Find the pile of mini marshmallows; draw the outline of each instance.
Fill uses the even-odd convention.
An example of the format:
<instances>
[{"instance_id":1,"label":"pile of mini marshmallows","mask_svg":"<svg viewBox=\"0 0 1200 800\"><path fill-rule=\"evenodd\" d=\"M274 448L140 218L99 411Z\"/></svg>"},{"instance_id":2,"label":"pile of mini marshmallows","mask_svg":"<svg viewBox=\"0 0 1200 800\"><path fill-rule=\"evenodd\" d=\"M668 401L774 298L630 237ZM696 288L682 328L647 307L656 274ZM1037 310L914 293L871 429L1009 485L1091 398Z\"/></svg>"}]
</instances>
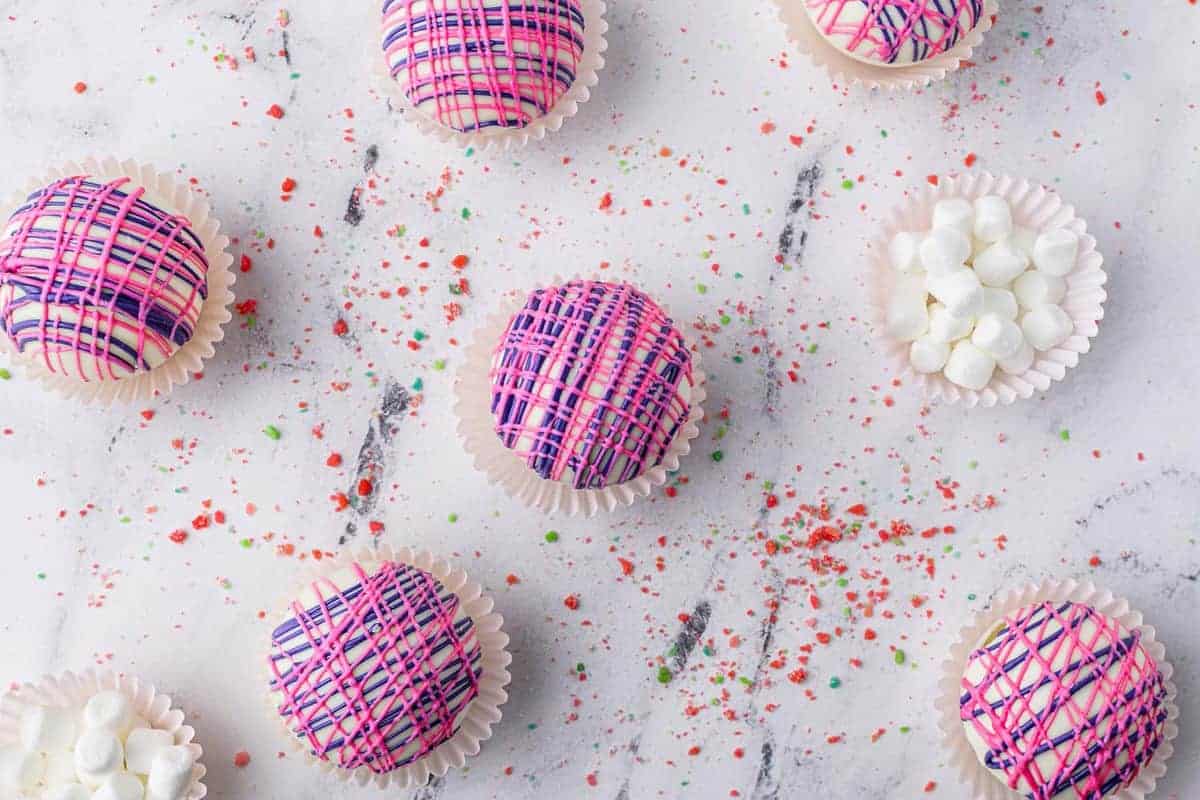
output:
<instances>
[{"instance_id":1,"label":"pile of mini marshmallows","mask_svg":"<svg viewBox=\"0 0 1200 800\"><path fill-rule=\"evenodd\" d=\"M113 690L94 695L82 709L30 706L21 714L19 744L0 751L0 800L182 800L191 784L194 759L188 748L175 745L171 732L153 729L144 719L138 718L126 696Z\"/></svg>"},{"instance_id":2,"label":"pile of mini marshmallows","mask_svg":"<svg viewBox=\"0 0 1200 800\"><path fill-rule=\"evenodd\" d=\"M1065 342L1074 332L1074 323L1060 305L1067 292L1066 276L1074 269L1079 249L1079 236L1062 228L1041 233L1015 226L1007 199L990 194L971 202L962 198L945 199L935 204L931 232L899 232L888 245L891 264L900 273L887 311L887 334L898 341L910 342L910 361L915 371L925 374L942 372L947 380L966 389L979 390L987 385L998 368L1010 376L1024 373L1035 362L1035 352L1049 351Z\"/></svg>"}]
</instances>

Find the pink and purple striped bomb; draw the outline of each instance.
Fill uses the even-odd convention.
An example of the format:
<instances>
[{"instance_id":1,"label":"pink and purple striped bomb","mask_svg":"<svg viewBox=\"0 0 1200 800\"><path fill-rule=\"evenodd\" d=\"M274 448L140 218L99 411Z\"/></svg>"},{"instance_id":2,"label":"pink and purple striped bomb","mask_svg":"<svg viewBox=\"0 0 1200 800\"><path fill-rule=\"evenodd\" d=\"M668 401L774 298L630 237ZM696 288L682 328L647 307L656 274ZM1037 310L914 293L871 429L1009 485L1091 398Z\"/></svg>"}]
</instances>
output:
<instances>
[{"instance_id":1,"label":"pink and purple striped bomb","mask_svg":"<svg viewBox=\"0 0 1200 800\"><path fill-rule=\"evenodd\" d=\"M628 284L577 280L532 292L523 306L511 319L493 354L491 373L494 431L506 448L544 480L560 482L576 490L601 490L633 480L662 464L687 422L696 394L692 355L680 330L651 298Z\"/></svg>"},{"instance_id":2,"label":"pink and purple striped bomb","mask_svg":"<svg viewBox=\"0 0 1200 800\"><path fill-rule=\"evenodd\" d=\"M984 0L798 0L803 3L815 27L828 42L854 59L879 66L903 67L919 63L947 52L956 46L982 19Z\"/></svg>"},{"instance_id":3,"label":"pink and purple striped bomb","mask_svg":"<svg viewBox=\"0 0 1200 800\"><path fill-rule=\"evenodd\" d=\"M525 128L551 112L577 81L583 59L587 21L580 0L385 0L382 11L382 46L388 70L413 108L445 127L461 133L484 133Z\"/></svg>"},{"instance_id":4,"label":"pink and purple striped bomb","mask_svg":"<svg viewBox=\"0 0 1200 800\"><path fill-rule=\"evenodd\" d=\"M128 178L106 181L85 175L62 178L33 192L11 215L0 234L0 329L19 356L37 362L50 373L88 382L118 381L157 368L191 340L208 294L207 278L209 266L203 245L187 219L170 211L170 205Z\"/></svg>"}]
</instances>

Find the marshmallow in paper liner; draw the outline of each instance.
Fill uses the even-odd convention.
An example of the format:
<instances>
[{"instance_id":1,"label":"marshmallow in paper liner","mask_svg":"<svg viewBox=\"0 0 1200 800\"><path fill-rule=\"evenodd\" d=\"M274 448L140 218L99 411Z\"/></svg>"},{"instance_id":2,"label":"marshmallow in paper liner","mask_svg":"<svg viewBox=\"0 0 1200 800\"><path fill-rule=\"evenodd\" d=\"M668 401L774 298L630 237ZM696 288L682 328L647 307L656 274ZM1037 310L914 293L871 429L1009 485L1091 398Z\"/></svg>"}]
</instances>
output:
<instances>
[{"instance_id":1,"label":"marshmallow in paper liner","mask_svg":"<svg viewBox=\"0 0 1200 800\"><path fill-rule=\"evenodd\" d=\"M927 186L912 193L905 203L893 210L870 245L872 261L868 276L869 311L879 340L896 373L917 383L929 399L953 403L961 402L969 407L1006 405L1049 389L1053 382L1062 380L1083 354L1089 351L1104 314L1106 275L1095 238L1087 234L1085 221L1076 217L1074 207L1064 204L1059 195L1043 186L1008 176L995 177L987 172L942 179L937 186ZM890 242L896 233L929 229L935 204L940 200L959 197L971 201L989 195L999 195L1008 199L1016 229L1033 228L1043 232L1066 228L1077 235L1079 242L1074 269L1065 277L1067 290L1061 306L1073 321L1073 330L1066 340L1048 352L1038 353L1030 366L1014 374L998 369L987 384L976 391L956 386L940 374L917 374L909 359L910 343L892 338L887 331L887 315L896 283L903 278L894 269L888 254Z\"/></svg>"},{"instance_id":2,"label":"marshmallow in paper liner","mask_svg":"<svg viewBox=\"0 0 1200 800\"><path fill-rule=\"evenodd\" d=\"M123 743L113 731L104 729L85 730L76 743L74 750L75 768L81 782L89 788L96 789L110 777L121 772L124 764L124 752Z\"/></svg>"},{"instance_id":3,"label":"marshmallow in paper liner","mask_svg":"<svg viewBox=\"0 0 1200 800\"><path fill-rule=\"evenodd\" d=\"M703 418L707 376L702 369L701 354L685 334L684 341L691 358L692 374L688 412L659 462L631 480L597 489L577 489L557 480L545 479L527 465L526 461L504 445L495 429L495 419L490 407L493 389L490 375L494 350L512 319L522 309L531 292L551 286L561 286L570 282L556 278L546 283L533 285L529 290L510 293L503 298L498 309L488 316L467 347L465 359L456 376L454 410L458 418L458 434L476 467L485 473L490 483L501 485L509 495L542 512L591 517L603 511L609 512L649 496L654 489L665 484L670 473L679 469L680 459L690 453L692 440L699 436L699 422ZM666 316L671 317L668 309L659 303Z\"/></svg>"},{"instance_id":4,"label":"marshmallow in paper liner","mask_svg":"<svg viewBox=\"0 0 1200 800\"><path fill-rule=\"evenodd\" d=\"M1105 795L1105 800L1143 800L1153 792L1158 780L1165 774L1178 730L1177 688L1172 681L1173 667L1166 659L1165 647L1157 641L1155 628L1144 623L1142 612L1132 609L1129 602L1097 587L1089 581L1048 579L1039 584L1026 586L1000 594L987 610L978 612L961 630L942 666L934 709L952 767L969 789L968 800L1020 800L1025 796L1012 791L984 766L966 734L961 718L962 685L971 654L1005 616L1020 609L1044 602L1068 602L1087 606L1140 636L1140 645L1155 662L1164 684L1166 714L1161 741L1149 762L1143 766L1130 785L1113 794Z\"/></svg>"},{"instance_id":5,"label":"marshmallow in paper liner","mask_svg":"<svg viewBox=\"0 0 1200 800\"><path fill-rule=\"evenodd\" d=\"M225 337L222 326L233 318L229 307L235 298L231 289L235 279L229 238L220 233L220 223L212 214L209 204L187 186L143 163L110 157L89 158L80 163L70 162L30 181L0 205L0 224L6 224L13 213L24 204L31 193L64 178L85 175L103 182L127 178L171 205L166 211L185 217L201 243L208 265L206 280L208 295L201 306L191 337L160 365L117 380L85 380L51 371L40 358L28 357L18 352L5 335L0 334L0 351L9 353L13 363L45 386L75 400L109 406L115 403L145 402L189 381L194 373L202 371L204 362L215 354L215 345Z\"/></svg>"},{"instance_id":6,"label":"marshmallow in paper liner","mask_svg":"<svg viewBox=\"0 0 1200 800\"><path fill-rule=\"evenodd\" d=\"M359 587L366 591L364 580L383 577L385 567L393 569L391 575L413 577L439 589L435 594L457 597L456 619L471 620L469 630L479 643L479 673L476 683L477 693L459 709L454 721L458 726L454 733L424 753L403 764L388 763L399 751L384 753L372 752L372 759L363 759L361 751L354 752L354 763L345 767L314 753L308 731L299 734L292 726L293 718L281 713L287 702L296 702L275 689L278 675L275 657L265 659L264 672L270 688L264 695L270 715L279 720L294 748L304 755L306 761L343 782L401 789L425 785L431 778L445 775L452 768L461 768L469 757L477 754L503 716L500 708L508 699L506 688L512 679L508 669L512 659L508 651L509 636L503 631L503 617L495 611L492 599L463 569L429 552L384 544L376 549L342 553L338 558L313 565L307 580L293 592L291 600L327 591L336 579L358 575ZM293 607L275 616L274 634L295 621ZM382 771L371 769L373 760L392 768ZM292 661L293 655L282 654L284 662ZM353 593L357 587L341 587ZM345 742L346 747L356 746L354 742ZM289 684L289 692L296 690L294 684ZM397 602L408 603L407 596Z\"/></svg>"},{"instance_id":7,"label":"marshmallow in paper liner","mask_svg":"<svg viewBox=\"0 0 1200 800\"><path fill-rule=\"evenodd\" d=\"M22 716L20 726L20 741L25 750L31 752L63 752L72 748L76 740L78 726L75 714L71 709L39 707L30 707Z\"/></svg>"},{"instance_id":8,"label":"marshmallow in paper liner","mask_svg":"<svg viewBox=\"0 0 1200 800\"><path fill-rule=\"evenodd\" d=\"M945 52L921 62L900 66L889 66L867 63L852 57L826 40L819 31L804 7L805 0L773 0L777 6L788 37L817 66L826 70L833 81L860 85L868 89L885 89L889 91L914 91L945 78L969 60L992 26L999 7L998 0L985 0L981 17L977 25L953 47Z\"/></svg>"},{"instance_id":9,"label":"marshmallow in paper liner","mask_svg":"<svg viewBox=\"0 0 1200 800\"><path fill-rule=\"evenodd\" d=\"M605 65L604 54L608 47L606 36L609 26L605 16L607 10L605 0L579 0L585 22L581 57L575 68L575 79L570 87L551 108L522 127L492 127L474 131L462 132L442 124L427 113L414 107L397 80L393 78L382 44L382 19L372 12L368 46L372 55L374 85L421 133L461 148L473 147L481 149L495 148L505 151L522 147L530 142L544 139L548 133L559 131L566 120L575 115L581 105L590 100L591 90L599 83L599 73Z\"/></svg>"},{"instance_id":10,"label":"marshmallow in paper liner","mask_svg":"<svg viewBox=\"0 0 1200 800\"><path fill-rule=\"evenodd\" d=\"M21 742L22 717L31 706L43 706L55 709L78 708L82 710L91 698L104 692L117 692L128 700L135 715L144 720L153 728L170 734L175 748L184 750L192 764L183 800L200 800L208 795L203 780L207 771L201 762L203 750L195 740L195 730L185 723L185 714L173 706L170 696L159 693L153 685L134 676L94 669L81 673L66 672L59 676L44 676L37 681L20 685L0 698L0 748Z\"/></svg>"},{"instance_id":11,"label":"marshmallow in paper liner","mask_svg":"<svg viewBox=\"0 0 1200 800\"><path fill-rule=\"evenodd\" d=\"M54 789L49 790L45 797L45 800L93 800L92 793L80 784L63 784Z\"/></svg>"}]
</instances>

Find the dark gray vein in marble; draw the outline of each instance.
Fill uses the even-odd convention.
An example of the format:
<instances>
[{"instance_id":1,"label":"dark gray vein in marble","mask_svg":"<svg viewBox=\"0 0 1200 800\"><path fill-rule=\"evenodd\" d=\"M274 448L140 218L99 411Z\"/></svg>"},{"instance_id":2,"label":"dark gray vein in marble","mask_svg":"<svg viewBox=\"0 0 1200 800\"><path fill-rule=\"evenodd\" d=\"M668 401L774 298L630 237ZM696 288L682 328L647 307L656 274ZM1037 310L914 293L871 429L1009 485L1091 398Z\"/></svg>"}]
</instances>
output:
<instances>
[{"instance_id":1,"label":"dark gray vein in marble","mask_svg":"<svg viewBox=\"0 0 1200 800\"><path fill-rule=\"evenodd\" d=\"M802 167L796 179L779 239L779 252L800 267L808 239L806 208L815 195L823 175L823 168L819 159L814 159ZM675 635L670 664L673 674L678 674L687 666L690 656L712 619L714 611L710 594L719 574L731 564L719 554L714 556L692 614ZM762 395L764 416L771 430L768 448L774 451L774 466L763 473L772 479L782 473L783 449L779 428L780 420L776 412L780 376L773 344L769 339L763 348L762 369L765 384ZM757 800L778 800L782 783L773 731L750 714L745 719L748 727L759 731L763 737L753 798ZM758 691L764 681L779 615L773 612L762 623L759 633L757 661L750 703L752 707L757 703ZM778 569L770 571L770 580L774 595L782 605L785 600L786 581ZM758 510L750 529L759 529L765 526L769 513L764 503ZM615 800L633 800L629 794L631 776L626 778ZM760 320L762 327L769 329L772 316L769 305ZM779 272L772 270L767 282L774 286Z\"/></svg>"},{"instance_id":2,"label":"dark gray vein in marble","mask_svg":"<svg viewBox=\"0 0 1200 800\"><path fill-rule=\"evenodd\" d=\"M750 800L779 800L780 794L780 785L775 774L776 761L774 736L769 727L764 729L764 739L760 749L759 766L754 787L750 795Z\"/></svg>"},{"instance_id":3,"label":"dark gray vein in marble","mask_svg":"<svg viewBox=\"0 0 1200 800\"><path fill-rule=\"evenodd\" d=\"M760 628L759 643L759 657L754 676L754 693L758 689L764 677L767 663L770 659L770 654L774 641L775 631L779 617L777 611L772 611L764 620ZM783 608L786 602L786 582L778 569L771 569L770 573L771 597L777 601L777 608Z\"/></svg>"},{"instance_id":4,"label":"dark gray vein in marble","mask_svg":"<svg viewBox=\"0 0 1200 800\"><path fill-rule=\"evenodd\" d=\"M111 438L107 448L107 453L112 454L116 444L119 439L123 439L123 435L126 429L124 425L120 425Z\"/></svg>"},{"instance_id":5,"label":"dark gray vein in marble","mask_svg":"<svg viewBox=\"0 0 1200 800\"><path fill-rule=\"evenodd\" d=\"M348 202L344 220L353 227L357 227L363 220L365 216L361 201L361 197L365 187L364 183L360 182L352 190ZM371 145L367 149L364 159L364 174L369 178L375 169L379 159L379 150L377 145Z\"/></svg>"},{"instance_id":6,"label":"dark gray vein in marble","mask_svg":"<svg viewBox=\"0 0 1200 800\"><path fill-rule=\"evenodd\" d=\"M394 380L388 380L379 408L373 415L359 452L355 473L347 493L353 504L347 511L353 514L338 542L343 545L357 536L359 523L372 513L383 490L381 481L388 467L389 448L397 428L398 419L407 411L412 399L407 389ZM361 480L369 480L375 489L364 497L358 497L357 488Z\"/></svg>"},{"instance_id":7,"label":"dark gray vein in marble","mask_svg":"<svg viewBox=\"0 0 1200 800\"><path fill-rule=\"evenodd\" d=\"M757 775L754 788L750 796L752 800L779 800L780 782L775 755L776 744L773 732L770 727L759 723L756 714L747 714L746 719L748 727L761 730L763 741L760 748ZM759 692L766 678L767 665L769 661L779 617L777 611L773 610L762 623L758 640L759 658L756 666L751 693L751 709L756 707ZM786 602L785 592L786 582L778 568L770 571L770 582L773 592L771 596L778 601L778 607L783 607ZM765 517L765 507L759 516Z\"/></svg>"},{"instance_id":8,"label":"dark gray vein in marble","mask_svg":"<svg viewBox=\"0 0 1200 800\"><path fill-rule=\"evenodd\" d=\"M674 657L672 663L672 672L677 673L684 669L691 654L707 629L712 613L712 605L706 600L701 600L695 607L683 627L677 635L672 650Z\"/></svg>"},{"instance_id":9,"label":"dark gray vein in marble","mask_svg":"<svg viewBox=\"0 0 1200 800\"><path fill-rule=\"evenodd\" d=\"M777 248L779 256L786 262L790 257L795 256L797 260L801 259L807 243L808 232L801 224L804 218L803 212L815 195L817 187L823 176L823 166L819 160L814 160L799 171L787 208L784 226L779 236Z\"/></svg>"},{"instance_id":10,"label":"dark gray vein in marble","mask_svg":"<svg viewBox=\"0 0 1200 800\"><path fill-rule=\"evenodd\" d=\"M806 210L815 196L824 173L821 159L815 158L799 170L786 211L784 225L778 239L778 251L784 262L791 259L797 268L802 268L808 241L807 217ZM751 800L778 800L783 780L776 755L776 744L773 731L768 725L760 724L755 714L747 714L749 728L760 730L762 737L756 781L751 794ZM757 706L759 692L765 680L779 618L778 610L772 610L761 624L758 645L758 658L751 691L751 709ZM762 411L769 424L777 426L779 421L776 412L777 402L782 384L773 342L768 338L764 352L763 370L765 383ZM786 605L786 580L778 568L771 568L769 572L771 595L777 602L776 609ZM773 474L781 472L782 456L776 435L776 463ZM764 504L759 510L757 528L765 526L768 510ZM778 273L772 270L768 280L771 285L775 284ZM763 328L769 329L771 314L767 313Z\"/></svg>"},{"instance_id":11,"label":"dark gray vein in marble","mask_svg":"<svg viewBox=\"0 0 1200 800\"><path fill-rule=\"evenodd\" d=\"M436 800L442 796L444 792L446 782L444 777L433 777L427 785L418 789L412 796L412 800Z\"/></svg>"},{"instance_id":12,"label":"dark gray vein in marble","mask_svg":"<svg viewBox=\"0 0 1200 800\"><path fill-rule=\"evenodd\" d=\"M614 800L632 800L630 793L631 775L627 775L624 780ZM636 760L641 744L641 735L639 734L629 743L628 750L632 759Z\"/></svg>"},{"instance_id":13,"label":"dark gray vein in marble","mask_svg":"<svg viewBox=\"0 0 1200 800\"><path fill-rule=\"evenodd\" d=\"M363 190L361 186L356 186L351 192L348 202L344 220L353 227L357 227L362 222L364 215L361 203L361 195Z\"/></svg>"},{"instance_id":14,"label":"dark gray vein in marble","mask_svg":"<svg viewBox=\"0 0 1200 800\"><path fill-rule=\"evenodd\" d=\"M1095 517L1106 510L1113 503L1134 497L1144 491L1155 487L1157 480L1144 480L1124 486L1119 492L1114 492L1093 503L1091 510L1085 515L1074 520L1077 527L1087 529ZM1200 489L1200 474L1192 471L1182 470L1176 467L1167 467L1160 471L1160 478L1170 479L1189 489Z\"/></svg>"},{"instance_id":15,"label":"dark gray vein in marble","mask_svg":"<svg viewBox=\"0 0 1200 800\"><path fill-rule=\"evenodd\" d=\"M377 165L380 157L380 152L377 145L372 144L366 150L364 158L364 173L368 175L375 171Z\"/></svg>"},{"instance_id":16,"label":"dark gray vein in marble","mask_svg":"<svg viewBox=\"0 0 1200 800\"><path fill-rule=\"evenodd\" d=\"M244 41L247 39L257 23L257 19L254 7L243 13L228 13L223 15L222 19L232 22L242 28L240 40ZM257 7L257 2L253 5Z\"/></svg>"},{"instance_id":17,"label":"dark gray vein in marble","mask_svg":"<svg viewBox=\"0 0 1200 800\"><path fill-rule=\"evenodd\" d=\"M806 208L814 197L823 175L822 161L815 159L801 168L794 183L793 191L787 205L783 228L778 238L777 252L785 263L790 259L798 266L802 265L808 239ZM763 378L765 382L763 412L772 419L783 386L773 343L769 339L763 349ZM778 271L772 270L769 274L768 283L773 287L777 279ZM763 322L769 323L769 316Z\"/></svg>"}]
</instances>

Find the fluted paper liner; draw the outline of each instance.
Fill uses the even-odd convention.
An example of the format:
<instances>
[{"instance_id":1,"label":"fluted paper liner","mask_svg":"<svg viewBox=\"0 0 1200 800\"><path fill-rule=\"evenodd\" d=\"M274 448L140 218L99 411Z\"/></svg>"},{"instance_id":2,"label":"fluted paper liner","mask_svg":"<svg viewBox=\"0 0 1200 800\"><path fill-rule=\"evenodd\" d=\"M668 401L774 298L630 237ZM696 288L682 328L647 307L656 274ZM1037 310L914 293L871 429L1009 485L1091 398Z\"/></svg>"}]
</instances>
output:
<instances>
[{"instance_id":1,"label":"fluted paper liner","mask_svg":"<svg viewBox=\"0 0 1200 800\"><path fill-rule=\"evenodd\" d=\"M989 630L1005 615L1027 606L1042 602L1072 602L1086 605L1118 622L1128 630L1140 632L1141 644L1156 663L1163 678L1167 694L1167 716L1162 741L1152 757L1129 786L1109 796L1105 800L1142 800L1153 792L1158 781L1166 773L1168 761L1174 750L1172 742L1178 735L1177 688L1171 680L1174 669L1167 659L1164 645L1157 641L1154 627L1144 624L1142 613L1132 608L1128 601L1098 588L1091 581L1048 579L1039 584L1032 584L1006 592L995 600L989 609L979 612L961 631L943 663L936 704L939 727L948 750L948 762L970 790L969 800L1021 800L1025 796L1010 789L982 764L967 738L960 717L960 701L962 681L970 654Z\"/></svg>"},{"instance_id":2,"label":"fluted paper liner","mask_svg":"<svg viewBox=\"0 0 1200 800\"><path fill-rule=\"evenodd\" d=\"M488 317L466 349L466 357L456 376L454 409L458 419L458 434L476 467L487 475L489 482L500 485L513 497L542 512L591 517L602 511L609 512L649 496L654 489L665 484L669 474L679 469L680 459L690 453L692 440L698 436L706 395L706 376L702 368L700 354L685 333L684 340L692 359L692 380L689 412L660 462L629 481L598 489L577 489L562 482L543 478L529 467L521 457L505 446L495 431L495 420L490 408L492 393L490 374L494 351L512 318L523 306L530 292L551 285L562 285L564 281L556 279L547 284L534 286L530 290L506 295L498 309ZM663 305L659 304L669 318L675 319Z\"/></svg>"},{"instance_id":3,"label":"fluted paper liner","mask_svg":"<svg viewBox=\"0 0 1200 800\"><path fill-rule=\"evenodd\" d=\"M1088 235L1086 222L1055 192L1039 184L1009 176L996 177L986 172L939 180L939 184L913 192L904 204L894 209L871 244L871 267L867 285L871 319L877 336L896 373L922 387L928 399L963 403L969 407L1007 405L1049 389L1052 383L1063 378L1091 348L1091 341L1098 333L1107 294L1103 287L1107 280L1095 237ZM1033 365L1021 375L1009 375L997 368L989 384L979 391L966 389L949 382L941 372L925 375L912 370L909 354L911 344L887 336L887 310L898 275L889 262L888 245L897 232L930 230L934 205L940 200L957 196L972 200L992 193L1008 199L1015 225L1031 228L1039 233L1062 228L1070 229L1081 238L1075 268L1066 276L1067 292L1061 305L1074 322L1074 332L1064 343L1046 352L1036 352Z\"/></svg>"},{"instance_id":4,"label":"fluted paper liner","mask_svg":"<svg viewBox=\"0 0 1200 800\"><path fill-rule=\"evenodd\" d=\"M458 598L466 615L472 620L481 649L481 672L478 695L465 707L458 731L449 739L418 760L385 774L375 774L367 765L348 770L314 754L306 741L295 734L278 711L279 693L268 690L266 696L270 712L283 726L294 748L305 756L307 762L347 783L404 789L425 785L431 778L443 776L452 768L462 768L468 757L478 754L482 743L492 736L492 728L503 718L500 709L509 699L505 688L512 681L508 668L513 658L507 649L509 637L503 630L503 617L494 611L494 602L463 569L429 552L384 544L375 549L342 552L338 557L313 567L306 583L296 588L302 592L309 582L330 576L357 563L369 575L388 562L409 565L429 573ZM272 631L290 615L286 609L276 615ZM268 681L273 680L265 658L262 671Z\"/></svg>"},{"instance_id":5,"label":"fluted paper liner","mask_svg":"<svg viewBox=\"0 0 1200 800\"><path fill-rule=\"evenodd\" d=\"M235 280L227 236L220 234L220 222L212 216L209 204L187 186L143 163L108 156L102 159L88 158L81 163L71 162L47 172L43 177L29 181L24 190L13 194L0 210L0 224L6 224L12 213L25 202L29 194L64 177L88 175L102 181L127 178L171 205L164 210L188 218L191 229L202 243L209 267L206 276L208 295L203 304L192 337L167 360L153 369L116 380L82 380L50 371L39 358L25 356L16 351L6 336L0 334L0 350L10 353L13 363L47 387L79 401L110 406L117 402L145 402L189 381L192 375L202 370L203 362L215 354L215 345L224 338L222 326L233 318L229 308L234 299L231 288Z\"/></svg>"},{"instance_id":6,"label":"fluted paper liner","mask_svg":"<svg viewBox=\"0 0 1200 800\"><path fill-rule=\"evenodd\" d=\"M137 677L105 670L90 669L81 673L66 672L59 676L45 675L36 682L23 684L0 697L0 747L18 742L21 713L27 706L37 706L82 709L90 698L102 691L117 690L129 699L136 714L148 721L154 729L166 731L172 735L175 745L186 747L195 759L191 783L183 797L187 800L200 800L208 794L203 781L207 769L200 762L204 751L195 739L195 730L185 723L185 713L174 707L170 696L158 692L154 685Z\"/></svg>"},{"instance_id":7,"label":"fluted paper liner","mask_svg":"<svg viewBox=\"0 0 1200 800\"><path fill-rule=\"evenodd\" d=\"M606 37L609 27L605 18L606 4L603 0L580 0L585 20L584 47L572 86L547 113L522 128L489 128L481 131L461 132L440 123L430 115L413 107L395 79L391 75L382 46L381 16L373 13L369 46L373 48L374 80L380 91L392 101L393 107L403 109L403 115L423 133L445 143L452 143L461 148L474 147L481 150L494 147L505 151L522 147L532 141L545 139L547 133L559 131L566 120L576 114L580 106L589 100L592 89L599 83L599 73L605 65L604 53L608 46Z\"/></svg>"},{"instance_id":8,"label":"fluted paper liner","mask_svg":"<svg viewBox=\"0 0 1200 800\"><path fill-rule=\"evenodd\" d=\"M826 70L834 81L860 85L870 89L880 88L897 91L916 90L943 79L971 58L974 49L982 43L984 36L992 27L998 10L998 0L985 0L983 13L977 25L970 31L950 50L917 63L893 66L859 60L833 45L821 34L805 8L805 0L775 0L789 39L818 66Z\"/></svg>"}]
</instances>

